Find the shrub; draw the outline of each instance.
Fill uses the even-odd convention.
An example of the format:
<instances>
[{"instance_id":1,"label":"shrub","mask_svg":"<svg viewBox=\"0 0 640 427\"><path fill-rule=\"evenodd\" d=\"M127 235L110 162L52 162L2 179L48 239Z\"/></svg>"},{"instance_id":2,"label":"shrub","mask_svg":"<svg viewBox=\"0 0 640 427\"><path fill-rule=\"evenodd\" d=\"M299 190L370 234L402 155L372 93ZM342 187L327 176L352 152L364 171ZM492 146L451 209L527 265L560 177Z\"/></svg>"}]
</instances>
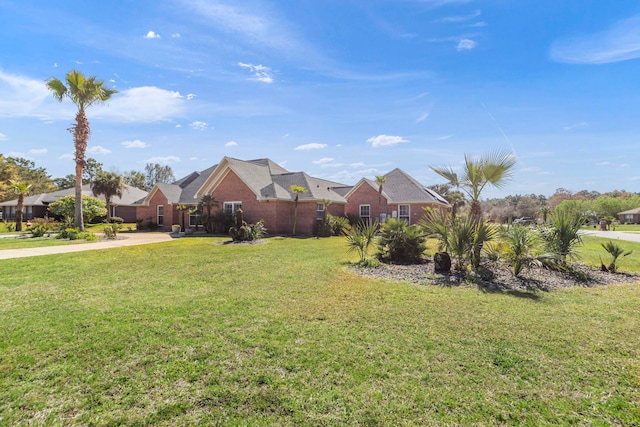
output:
<instances>
[{"instance_id":1,"label":"shrub","mask_svg":"<svg viewBox=\"0 0 640 427\"><path fill-rule=\"evenodd\" d=\"M344 235L350 230L351 226L348 218L343 216L339 217L335 217L331 216L333 222L331 223L333 235L337 236Z\"/></svg>"},{"instance_id":2,"label":"shrub","mask_svg":"<svg viewBox=\"0 0 640 427\"><path fill-rule=\"evenodd\" d=\"M425 241L425 237L419 227L407 224L404 220L390 218L383 224L379 233L378 245L378 258L382 260L386 260L397 263L411 264L421 262L423 253L426 248Z\"/></svg>"},{"instance_id":3,"label":"shrub","mask_svg":"<svg viewBox=\"0 0 640 427\"><path fill-rule=\"evenodd\" d=\"M113 223L115 224L110 224L105 226L103 229L104 236L106 239L113 240L117 239L117 234L121 227L120 224L119 224Z\"/></svg>"},{"instance_id":4,"label":"shrub","mask_svg":"<svg viewBox=\"0 0 640 427\"><path fill-rule=\"evenodd\" d=\"M317 221L314 232L314 235L318 237L328 237L333 235L337 236L345 234L346 230L351 228L349 221L346 217L336 217L331 215L327 213L326 217L322 221Z\"/></svg>"},{"instance_id":5,"label":"shrub","mask_svg":"<svg viewBox=\"0 0 640 427\"><path fill-rule=\"evenodd\" d=\"M149 231L154 231L158 230L159 226L158 223L155 222L151 220L147 223L147 227Z\"/></svg>"},{"instance_id":6,"label":"shrub","mask_svg":"<svg viewBox=\"0 0 640 427\"><path fill-rule=\"evenodd\" d=\"M576 258L577 256L575 252L576 247L582 243L580 232L581 227L584 223L584 217L581 213L567 209L556 209L552 218L552 222L551 226L539 228L540 235L544 242L545 248L552 254L556 256L561 263L566 264L567 259Z\"/></svg>"},{"instance_id":7,"label":"shrub","mask_svg":"<svg viewBox=\"0 0 640 427\"><path fill-rule=\"evenodd\" d=\"M123 218L115 216L112 216L110 219L110 223L115 224L123 224L124 222Z\"/></svg>"},{"instance_id":8,"label":"shrub","mask_svg":"<svg viewBox=\"0 0 640 427\"><path fill-rule=\"evenodd\" d=\"M236 225L230 228L229 232L233 241L254 241L262 238L266 232L263 221L261 220L254 224L249 224L244 221L242 210L238 209L236 212Z\"/></svg>"},{"instance_id":9,"label":"shrub","mask_svg":"<svg viewBox=\"0 0 640 427\"><path fill-rule=\"evenodd\" d=\"M5 221L5 225L8 232L15 232L16 226L15 222L11 222Z\"/></svg>"},{"instance_id":10,"label":"shrub","mask_svg":"<svg viewBox=\"0 0 640 427\"><path fill-rule=\"evenodd\" d=\"M377 223L366 224L361 222L351 228L346 235L348 250L348 252L357 252L360 258L359 263L362 265L366 263L367 258L370 246L372 245L377 235L378 225Z\"/></svg>"},{"instance_id":11,"label":"shrub","mask_svg":"<svg viewBox=\"0 0 640 427\"><path fill-rule=\"evenodd\" d=\"M617 271L617 261L620 256L625 257L631 254L634 251L629 251L625 252L623 248L617 244L611 241L600 244L607 252L611 256L609 266L605 266L601 261L602 266L602 270L607 271L614 273Z\"/></svg>"},{"instance_id":12,"label":"shrub","mask_svg":"<svg viewBox=\"0 0 640 427\"><path fill-rule=\"evenodd\" d=\"M502 235L504 246L503 258L510 266L511 272L517 278L523 269L539 264L539 260L537 252L541 244L539 237L533 230L521 225L512 225L503 231Z\"/></svg>"}]
</instances>

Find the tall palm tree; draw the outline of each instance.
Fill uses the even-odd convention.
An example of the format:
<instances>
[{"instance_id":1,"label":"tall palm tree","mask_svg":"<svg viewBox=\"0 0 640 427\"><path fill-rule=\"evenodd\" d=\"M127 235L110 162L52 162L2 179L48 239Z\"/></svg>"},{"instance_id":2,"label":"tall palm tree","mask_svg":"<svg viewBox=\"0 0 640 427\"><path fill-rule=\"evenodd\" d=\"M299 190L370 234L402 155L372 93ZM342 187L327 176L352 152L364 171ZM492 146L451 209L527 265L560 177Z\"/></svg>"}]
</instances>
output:
<instances>
[{"instance_id":1,"label":"tall palm tree","mask_svg":"<svg viewBox=\"0 0 640 427\"><path fill-rule=\"evenodd\" d=\"M112 198L115 196L122 197L124 188L124 180L122 176L114 172L108 172L100 171L93 182L91 184L91 188L94 196L104 195L107 209L107 220L111 220L111 208Z\"/></svg>"},{"instance_id":2,"label":"tall palm tree","mask_svg":"<svg viewBox=\"0 0 640 427\"><path fill-rule=\"evenodd\" d=\"M20 181L10 180L9 183L11 191L18 196L18 200L16 210L16 231L22 231L22 220L23 216L22 212L24 205L24 199L29 193L32 185L24 181Z\"/></svg>"},{"instance_id":3,"label":"tall palm tree","mask_svg":"<svg viewBox=\"0 0 640 427\"><path fill-rule=\"evenodd\" d=\"M294 235L296 234L297 216L297 212L299 197L299 195L304 193L307 191L304 187L297 185L291 185L290 187L290 191L295 194L294 203L295 201L294 210L294 214L293 229L292 234Z\"/></svg>"},{"instance_id":4,"label":"tall palm tree","mask_svg":"<svg viewBox=\"0 0 640 427\"><path fill-rule=\"evenodd\" d=\"M84 224L82 212L82 175L85 164L85 155L90 132L90 126L85 111L90 106L105 102L118 91L103 86L104 81L98 80L95 76L87 77L80 71L72 70L67 73L65 77L66 83L56 78L51 78L46 81L47 88L53 92L54 98L61 102L65 98L69 98L78 108L75 119L75 123L72 128L74 136L75 158L75 209L74 226L84 232Z\"/></svg>"},{"instance_id":5,"label":"tall palm tree","mask_svg":"<svg viewBox=\"0 0 640 427\"><path fill-rule=\"evenodd\" d=\"M460 189L468 195L471 201L470 214L474 219L480 219L482 215L482 210L480 202L480 195L486 185L490 184L501 189L512 176L512 170L516 162L515 156L511 153L507 151L498 150L479 158L475 158L469 155L465 154L465 163L464 168L460 176L450 167L430 167L433 171L448 180L450 184Z\"/></svg>"},{"instance_id":6,"label":"tall palm tree","mask_svg":"<svg viewBox=\"0 0 640 427\"><path fill-rule=\"evenodd\" d=\"M375 176L375 180L378 185L378 220L382 222L382 218L380 217L381 213L381 197L383 189L383 184L386 183L387 179L385 176Z\"/></svg>"}]
</instances>

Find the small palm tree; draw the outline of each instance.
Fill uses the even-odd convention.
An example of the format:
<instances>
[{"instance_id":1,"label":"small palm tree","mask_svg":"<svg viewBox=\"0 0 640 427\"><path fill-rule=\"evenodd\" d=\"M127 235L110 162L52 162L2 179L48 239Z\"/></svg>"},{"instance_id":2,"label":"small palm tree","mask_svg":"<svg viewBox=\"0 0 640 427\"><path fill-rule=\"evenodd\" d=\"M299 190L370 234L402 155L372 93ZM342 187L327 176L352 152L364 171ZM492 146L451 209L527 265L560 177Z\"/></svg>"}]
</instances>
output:
<instances>
[{"instance_id":1,"label":"small palm tree","mask_svg":"<svg viewBox=\"0 0 640 427\"><path fill-rule=\"evenodd\" d=\"M295 194L294 203L295 201L294 208L294 212L293 229L292 234L294 235L296 234L297 216L297 212L299 197L299 195L304 193L308 191L304 187L297 185L291 185L290 187L290 191Z\"/></svg>"},{"instance_id":2,"label":"small palm tree","mask_svg":"<svg viewBox=\"0 0 640 427\"><path fill-rule=\"evenodd\" d=\"M608 252L611 257L610 263L607 267L603 268L612 273L615 273L617 270L617 261L620 256L625 257L631 254L634 251L630 250L625 252L623 248L617 244L611 241L607 242L600 245ZM600 263L604 266L602 262Z\"/></svg>"},{"instance_id":3,"label":"small palm tree","mask_svg":"<svg viewBox=\"0 0 640 427\"><path fill-rule=\"evenodd\" d=\"M383 188L383 184L386 183L387 179L385 176L377 176L376 175L375 180L378 185L378 216L380 220L382 220L381 215L381 201Z\"/></svg>"},{"instance_id":4,"label":"small palm tree","mask_svg":"<svg viewBox=\"0 0 640 427\"><path fill-rule=\"evenodd\" d=\"M74 226L84 232L84 224L82 212L82 177L85 164L85 155L90 133L90 126L85 111L90 106L105 102L118 91L103 86L104 82L99 80L95 76L87 77L78 70L71 70L65 76L66 84L57 78L49 78L46 83L49 90L53 92L54 98L61 102L65 98L69 98L78 108L74 124L71 129L74 135L75 159L76 164L75 171L75 207Z\"/></svg>"},{"instance_id":5,"label":"small palm tree","mask_svg":"<svg viewBox=\"0 0 640 427\"><path fill-rule=\"evenodd\" d=\"M349 230L346 236L348 249L348 253L353 252L357 252L360 258L359 263L362 265L366 263L367 257L371 246L374 242L377 235L378 227L378 223L374 222L373 224L360 222Z\"/></svg>"},{"instance_id":6,"label":"small palm tree","mask_svg":"<svg viewBox=\"0 0 640 427\"><path fill-rule=\"evenodd\" d=\"M550 227L541 229L541 235L548 251L552 254L556 256L561 264L566 264L568 259L577 257L576 250L577 246L582 244L582 238L580 232L581 227L584 223L584 217L581 213L568 210L556 209L552 217L552 224Z\"/></svg>"},{"instance_id":7,"label":"small palm tree","mask_svg":"<svg viewBox=\"0 0 640 427\"><path fill-rule=\"evenodd\" d=\"M122 197L124 189L124 180L122 176L116 173L100 171L97 175L95 179L91 184L91 188L94 196L104 195L107 209L107 220L111 220L111 210L113 196Z\"/></svg>"},{"instance_id":8,"label":"small palm tree","mask_svg":"<svg viewBox=\"0 0 640 427\"><path fill-rule=\"evenodd\" d=\"M517 278L523 269L539 264L540 257L537 252L541 244L538 234L531 229L527 227L518 224L508 226L502 233L505 250L503 256L504 259L510 266L512 274Z\"/></svg>"},{"instance_id":9,"label":"small palm tree","mask_svg":"<svg viewBox=\"0 0 640 427\"><path fill-rule=\"evenodd\" d=\"M206 194L202 196L198 207L201 212L207 212L204 215L204 221L205 229L207 233L212 233L212 227L214 218L212 212L213 208L217 207L220 203L210 194Z\"/></svg>"},{"instance_id":10,"label":"small palm tree","mask_svg":"<svg viewBox=\"0 0 640 427\"><path fill-rule=\"evenodd\" d=\"M9 180L10 190L18 196L18 200L16 210L16 231L22 231L22 223L24 202L24 198L29 195L32 185L24 181Z\"/></svg>"},{"instance_id":11,"label":"small palm tree","mask_svg":"<svg viewBox=\"0 0 640 427\"><path fill-rule=\"evenodd\" d=\"M480 196L486 185L490 184L501 189L512 176L512 170L516 163L516 159L514 155L507 151L496 151L479 158L475 158L465 154L465 164L461 175L459 175L450 167L430 167L434 172L448 180L450 184L460 189L468 195L471 201L470 214L474 219L479 219L482 215L482 210L480 202Z\"/></svg>"}]
</instances>

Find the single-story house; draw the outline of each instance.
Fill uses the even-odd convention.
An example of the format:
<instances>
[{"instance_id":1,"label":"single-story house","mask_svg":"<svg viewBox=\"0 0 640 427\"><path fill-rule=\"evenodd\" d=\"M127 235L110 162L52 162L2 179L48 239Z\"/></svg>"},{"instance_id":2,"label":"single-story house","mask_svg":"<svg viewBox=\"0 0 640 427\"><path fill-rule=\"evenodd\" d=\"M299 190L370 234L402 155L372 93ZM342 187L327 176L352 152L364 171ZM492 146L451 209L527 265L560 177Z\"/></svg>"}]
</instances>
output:
<instances>
[{"instance_id":1,"label":"single-story house","mask_svg":"<svg viewBox=\"0 0 640 427\"><path fill-rule=\"evenodd\" d=\"M640 224L640 208L636 208L618 213L618 218L620 223L627 224Z\"/></svg>"},{"instance_id":2,"label":"single-story house","mask_svg":"<svg viewBox=\"0 0 640 427\"><path fill-rule=\"evenodd\" d=\"M56 201L62 197L70 195L75 195L75 188L70 188L53 192L28 196L24 198L23 206L23 220L27 221L36 218L48 217L48 205ZM122 197L114 196L111 202L111 215L121 217L126 222L136 222L136 202L146 196L147 192L132 186L125 185L123 189L123 193ZM0 202L0 209L2 209L2 218L5 220L15 220L18 199ZM90 184L85 184L82 188L82 195L94 196ZM101 195L97 197L104 201L104 196Z\"/></svg>"},{"instance_id":3,"label":"single-story house","mask_svg":"<svg viewBox=\"0 0 640 427\"><path fill-rule=\"evenodd\" d=\"M252 223L262 220L269 234L290 234L293 230L296 194L290 190L292 185L303 187L305 192L298 194L296 233L311 235L318 222L323 219L325 208L331 215L338 216L349 214L359 215L364 221L382 217L398 217L414 224L422 214L422 207L430 207L445 210L449 208L447 201L397 168L385 175L387 180L379 203L378 186L370 180L363 179L355 187L311 176L303 172L290 172L268 158L245 161L224 156L220 163L201 172L194 172L171 184L157 184L144 199L138 202L137 217L157 224L160 229L169 231L174 224L179 225L184 229L196 226L197 216L189 213L189 207L196 207L204 195L211 195L219 204L219 208L231 214L241 207L247 222Z\"/></svg>"}]
</instances>

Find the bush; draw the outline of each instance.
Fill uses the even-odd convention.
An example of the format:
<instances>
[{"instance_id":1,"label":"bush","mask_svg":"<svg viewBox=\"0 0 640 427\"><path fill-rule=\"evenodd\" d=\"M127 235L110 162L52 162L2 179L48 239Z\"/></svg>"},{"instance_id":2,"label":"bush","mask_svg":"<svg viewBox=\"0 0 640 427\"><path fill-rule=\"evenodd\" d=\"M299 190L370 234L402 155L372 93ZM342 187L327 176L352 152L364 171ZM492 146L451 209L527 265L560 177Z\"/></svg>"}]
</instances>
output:
<instances>
[{"instance_id":1,"label":"bush","mask_svg":"<svg viewBox=\"0 0 640 427\"><path fill-rule=\"evenodd\" d=\"M233 241L252 241L261 239L266 234L266 229L262 220L261 220L254 224L248 224L243 221L242 226L238 227L230 227L230 234Z\"/></svg>"},{"instance_id":2,"label":"bush","mask_svg":"<svg viewBox=\"0 0 640 427\"><path fill-rule=\"evenodd\" d=\"M115 216L114 216L110 218L110 223L115 224L123 224L124 222L123 218Z\"/></svg>"},{"instance_id":3,"label":"bush","mask_svg":"<svg viewBox=\"0 0 640 427\"><path fill-rule=\"evenodd\" d=\"M32 235L32 237L42 237L46 234L50 233L50 232L54 225L54 221L43 218L37 218L33 220L32 219L32 223L28 230Z\"/></svg>"},{"instance_id":4,"label":"bush","mask_svg":"<svg viewBox=\"0 0 640 427\"><path fill-rule=\"evenodd\" d=\"M360 258L359 263L362 265L367 262L367 258L370 246L374 243L375 238L377 237L378 225L377 223L367 224L361 222L350 228L346 235L348 250L348 252L357 252Z\"/></svg>"},{"instance_id":5,"label":"bush","mask_svg":"<svg viewBox=\"0 0 640 427\"><path fill-rule=\"evenodd\" d=\"M120 224L114 224L116 223L105 226L103 229L104 236L106 239L113 240L117 239L117 234L121 227Z\"/></svg>"},{"instance_id":6,"label":"bush","mask_svg":"<svg viewBox=\"0 0 640 427\"><path fill-rule=\"evenodd\" d=\"M383 224L379 234L378 245L378 258L382 260L386 260L397 263L409 264L421 262L423 253L426 248L425 241L425 237L419 227L407 224L404 220L390 218Z\"/></svg>"},{"instance_id":7,"label":"bush","mask_svg":"<svg viewBox=\"0 0 640 427\"><path fill-rule=\"evenodd\" d=\"M15 222L11 222L5 221L5 225L8 232L15 232L16 226Z\"/></svg>"}]
</instances>

